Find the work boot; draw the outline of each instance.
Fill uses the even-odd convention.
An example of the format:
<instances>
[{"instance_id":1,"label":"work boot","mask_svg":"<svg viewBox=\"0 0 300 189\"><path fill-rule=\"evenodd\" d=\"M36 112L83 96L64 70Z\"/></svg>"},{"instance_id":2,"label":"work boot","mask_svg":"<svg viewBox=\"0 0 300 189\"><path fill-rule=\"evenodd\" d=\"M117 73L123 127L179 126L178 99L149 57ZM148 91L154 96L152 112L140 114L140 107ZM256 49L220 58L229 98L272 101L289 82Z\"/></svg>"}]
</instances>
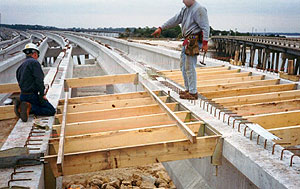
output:
<instances>
[{"instance_id":1,"label":"work boot","mask_svg":"<svg viewBox=\"0 0 300 189\"><path fill-rule=\"evenodd\" d=\"M23 122L27 122L31 108L31 104L27 102L21 102L20 107L20 117Z\"/></svg>"},{"instance_id":2,"label":"work boot","mask_svg":"<svg viewBox=\"0 0 300 189\"><path fill-rule=\"evenodd\" d=\"M186 90L185 91L181 91L180 90L179 95L184 95L190 91Z\"/></svg>"},{"instance_id":3,"label":"work boot","mask_svg":"<svg viewBox=\"0 0 300 189\"><path fill-rule=\"evenodd\" d=\"M191 93L186 93L185 95L181 95L180 98L182 99L193 100L197 100L198 98L198 93L193 94Z\"/></svg>"},{"instance_id":4,"label":"work boot","mask_svg":"<svg viewBox=\"0 0 300 189\"><path fill-rule=\"evenodd\" d=\"M16 99L13 99L14 109L14 111L17 117L20 118L20 100Z\"/></svg>"}]
</instances>

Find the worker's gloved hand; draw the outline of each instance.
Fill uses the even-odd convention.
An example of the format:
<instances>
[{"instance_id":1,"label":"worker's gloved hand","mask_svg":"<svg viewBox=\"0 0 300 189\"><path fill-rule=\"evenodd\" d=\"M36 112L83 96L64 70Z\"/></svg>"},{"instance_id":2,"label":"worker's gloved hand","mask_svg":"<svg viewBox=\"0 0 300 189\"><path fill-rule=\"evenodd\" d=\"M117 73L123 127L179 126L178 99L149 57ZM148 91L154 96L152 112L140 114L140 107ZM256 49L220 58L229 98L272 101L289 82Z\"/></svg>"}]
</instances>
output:
<instances>
[{"instance_id":1,"label":"worker's gloved hand","mask_svg":"<svg viewBox=\"0 0 300 189\"><path fill-rule=\"evenodd\" d=\"M202 49L202 51L207 52L208 48L208 41L203 40Z\"/></svg>"},{"instance_id":2,"label":"worker's gloved hand","mask_svg":"<svg viewBox=\"0 0 300 189\"><path fill-rule=\"evenodd\" d=\"M151 34L151 36L158 37L159 37L162 31L161 27L160 26L159 28L155 30L155 32Z\"/></svg>"}]
</instances>

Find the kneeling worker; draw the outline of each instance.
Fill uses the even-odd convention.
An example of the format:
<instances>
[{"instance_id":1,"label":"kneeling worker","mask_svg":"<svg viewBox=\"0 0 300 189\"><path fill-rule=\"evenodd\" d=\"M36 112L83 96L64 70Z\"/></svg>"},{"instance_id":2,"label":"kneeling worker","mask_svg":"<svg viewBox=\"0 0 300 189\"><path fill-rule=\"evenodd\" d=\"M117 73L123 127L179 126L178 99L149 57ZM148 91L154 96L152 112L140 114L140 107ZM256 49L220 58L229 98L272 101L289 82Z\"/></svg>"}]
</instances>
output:
<instances>
[{"instance_id":1,"label":"kneeling worker","mask_svg":"<svg viewBox=\"0 0 300 189\"><path fill-rule=\"evenodd\" d=\"M17 70L16 75L19 86L21 90L20 101L15 101L15 107L14 109L17 116L21 118L22 121L27 122L29 114L32 113L38 116L53 116L56 112L54 107L49 103L44 93L45 88L44 85L44 74L40 64L37 60L39 56L39 51L36 45L32 43L28 43L23 50L26 55L26 59L22 64Z\"/></svg>"}]
</instances>

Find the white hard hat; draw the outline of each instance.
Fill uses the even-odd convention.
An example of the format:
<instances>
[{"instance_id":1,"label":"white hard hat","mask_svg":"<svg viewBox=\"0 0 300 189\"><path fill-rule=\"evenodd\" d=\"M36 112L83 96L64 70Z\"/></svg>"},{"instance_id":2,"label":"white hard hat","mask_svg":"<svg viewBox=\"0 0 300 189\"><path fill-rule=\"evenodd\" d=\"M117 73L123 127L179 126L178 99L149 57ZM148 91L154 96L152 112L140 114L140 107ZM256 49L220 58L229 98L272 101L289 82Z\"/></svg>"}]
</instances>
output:
<instances>
[{"instance_id":1,"label":"white hard hat","mask_svg":"<svg viewBox=\"0 0 300 189\"><path fill-rule=\"evenodd\" d=\"M39 54L39 50L37 46L38 45L36 45L32 43L27 43L29 44L26 44L23 50L24 53L27 54L33 53L33 50L37 51L38 55Z\"/></svg>"}]
</instances>

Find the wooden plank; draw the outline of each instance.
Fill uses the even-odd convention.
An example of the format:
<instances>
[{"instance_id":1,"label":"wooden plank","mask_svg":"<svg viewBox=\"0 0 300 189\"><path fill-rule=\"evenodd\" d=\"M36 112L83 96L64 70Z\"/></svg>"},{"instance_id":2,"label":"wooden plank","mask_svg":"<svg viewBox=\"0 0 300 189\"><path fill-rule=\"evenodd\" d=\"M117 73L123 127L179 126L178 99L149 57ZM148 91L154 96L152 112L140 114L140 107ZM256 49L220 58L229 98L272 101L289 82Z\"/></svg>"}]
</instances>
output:
<instances>
[{"instance_id":1,"label":"wooden plank","mask_svg":"<svg viewBox=\"0 0 300 189\"><path fill-rule=\"evenodd\" d=\"M136 92L132 93L124 93L118 94L104 95L96 96L82 97L70 98L68 104L74 104L89 103L93 103L107 101L118 100L127 99L142 98L149 97L148 93L144 92ZM59 105L63 105L64 104L64 100L60 100L59 103ZM155 95L156 93L158 96L159 91L155 91Z\"/></svg>"},{"instance_id":2,"label":"wooden plank","mask_svg":"<svg viewBox=\"0 0 300 189\"><path fill-rule=\"evenodd\" d=\"M198 73L197 71L197 77L201 77L215 75L219 75L221 77L223 75L229 74L236 73L240 72L240 69L236 69L234 70L224 70L220 71L206 72L200 72ZM180 74L176 74L168 75L167 77L170 79L174 80L181 79L183 78L182 73Z\"/></svg>"},{"instance_id":3,"label":"wooden plank","mask_svg":"<svg viewBox=\"0 0 300 189\"><path fill-rule=\"evenodd\" d=\"M9 105L7 106L0 106L0 120L12 119L16 118L16 116L14 112L14 107L13 105Z\"/></svg>"},{"instance_id":4,"label":"wooden plank","mask_svg":"<svg viewBox=\"0 0 300 189\"><path fill-rule=\"evenodd\" d=\"M139 76L136 74L124 74L120 75L116 75L100 76L91 77L79 78L75 78L67 79L65 80L68 87L68 88L72 88L89 87L93 86L110 85L115 84L130 83L134 83L135 79Z\"/></svg>"},{"instance_id":5,"label":"wooden plank","mask_svg":"<svg viewBox=\"0 0 300 189\"><path fill-rule=\"evenodd\" d=\"M268 114L264 114L252 116L249 116L243 117L251 121L260 125L266 129L279 128L297 125L300 125L300 110L296 110L298 111L284 112L283 112Z\"/></svg>"},{"instance_id":6,"label":"wooden plank","mask_svg":"<svg viewBox=\"0 0 300 189\"><path fill-rule=\"evenodd\" d=\"M16 83L9 83L7 84L0 84L0 93L17 93L21 92L18 84Z\"/></svg>"},{"instance_id":7,"label":"wooden plank","mask_svg":"<svg viewBox=\"0 0 300 189\"><path fill-rule=\"evenodd\" d=\"M239 73L228 74L220 75L215 75L201 76L197 76L197 80L202 81L218 79L232 78L241 77L251 76L251 72L241 72ZM179 83L179 84L183 83L183 78L179 79L172 80L175 82Z\"/></svg>"},{"instance_id":8,"label":"wooden plank","mask_svg":"<svg viewBox=\"0 0 300 189\"><path fill-rule=\"evenodd\" d=\"M152 105L135 106L131 107L119 108L100 110L83 112L73 113L68 113L67 118L67 123L71 123L89 121L108 119L122 118L127 117L138 116L152 114L163 113L163 112L160 107L156 104L150 104ZM175 111L175 107L176 107L178 103L169 103L165 104L172 110ZM60 113L60 115L56 115L56 117L59 121L61 124L62 118L63 117Z\"/></svg>"},{"instance_id":9,"label":"wooden plank","mask_svg":"<svg viewBox=\"0 0 300 189\"><path fill-rule=\"evenodd\" d=\"M275 85L280 83L280 79L273 79L271 80L267 80L249 81L241 82L225 84L207 85L201 85L201 87L199 87L196 89L200 92L221 91L233 89L246 88L261 86Z\"/></svg>"},{"instance_id":10,"label":"wooden plank","mask_svg":"<svg viewBox=\"0 0 300 189\"><path fill-rule=\"evenodd\" d=\"M140 116L136 116L116 119L99 120L67 124L65 134L67 136L79 135L89 133L95 133L107 131L121 130L138 128L143 127L148 127L162 125L174 124L174 121L170 120L166 113L162 113L160 114L156 114ZM179 119L183 120L184 121L187 116L189 112L185 111L181 111L183 112L175 112L175 115L179 117ZM60 133L61 125L54 125L52 128L56 130L59 135Z\"/></svg>"},{"instance_id":11,"label":"wooden plank","mask_svg":"<svg viewBox=\"0 0 300 189\"><path fill-rule=\"evenodd\" d=\"M63 115L62 122L61 130L59 140L58 150L57 159L56 165L57 165L58 172L62 177L63 173L64 155L64 151L65 135L65 131L67 120L68 101L69 92L66 92L65 95L65 99Z\"/></svg>"},{"instance_id":12,"label":"wooden plank","mask_svg":"<svg viewBox=\"0 0 300 189\"><path fill-rule=\"evenodd\" d=\"M261 103L245 105L228 107L226 108L230 109L235 112L239 115L244 116L248 116L261 114L272 113L289 111L298 110L300 109L300 99L295 99L291 100L277 101L271 102Z\"/></svg>"},{"instance_id":13,"label":"wooden plank","mask_svg":"<svg viewBox=\"0 0 300 189\"><path fill-rule=\"evenodd\" d=\"M196 68L196 72L199 73L205 73L210 72L221 71L228 70L231 68L229 67L220 67L216 68L206 69ZM180 70L176 70L178 71L169 71L162 73L165 77L167 77L177 75L181 75L182 73L182 71Z\"/></svg>"},{"instance_id":14,"label":"wooden plank","mask_svg":"<svg viewBox=\"0 0 300 189\"><path fill-rule=\"evenodd\" d=\"M293 90L289 91L279 92L267 93L261 94L249 95L234 97L230 97L211 99L217 103L221 104L224 106L231 106L247 104L252 104L266 102L278 101L285 100L300 98L300 90Z\"/></svg>"},{"instance_id":15,"label":"wooden plank","mask_svg":"<svg viewBox=\"0 0 300 189\"><path fill-rule=\"evenodd\" d=\"M279 85L263 86L262 86L246 88L247 89L237 89L225 90L221 92L217 91L213 92L202 92L201 94L207 98L209 99L214 98L218 98L234 96L240 96L244 95L257 94L275 92L286 91L296 89L297 85L295 84L283 84Z\"/></svg>"},{"instance_id":16,"label":"wooden plank","mask_svg":"<svg viewBox=\"0 0 300 189\"><path fill-rule=\"evenodd\" d=\"M205 137L198 137L196 143L191 144L189 140L178 140L144 145L123 147L102 150L65 154L64 175L70 175L82 173L93 172L102 170L126 167L144 165L156 163L194 158L207 157L212 156L213 153L218 140L221 136L209 136ZM47 156L44 159L49 162L53 172L56 177L59 176L57 169L54 163L56 161L57 155Z\"/></svg>"},{"instance_id":17,"label":"wooden plank","mask_svg":"<svg viewBox=\"0 0 300 189\"><path fill-rule=\"evenodd\" d=\"M295 146L300 145L300 125L296 126L293 126L280 128L270 129L268 131L280 138L281 138L281 140L277 140L273 142L280 143L290 143L289 146Z\"/></svg>"},{"instance_id":18,"label":"wooden plank","mask_svg":"<svg viewBox=\"0 0 300 189\"><path fill-rule=\"evenodd\" d=\"M143 85L144 88L158 104L167 114L170 119L174 121L175 121L176 125L178 126L191 142L192 143L196 142L196 137L195 133L192 132L190 128L187 127L181 119L177 117L173 111L171 111L169 107L167 107L165 103L157 96L145 85Z\"/></svg>"},{"instance_id":19,"label":"wooden plank","mask_svg":"<svg viewBox=\"0 0 300 189\"><path fill-rule=\"evenodd\" d=\"M177 126L176 124L168 125L141 128L127 130L112 131L90 134L81 135L66 137L65 140L65 153L72 153L85 151L96 150L126 146L130 146L142 144L146 144L174 140L185 139L185 136ZM197 133L200 127L203 122L192 122L185 124L195 133ZM58 137L49 141L53 146L56 152L58 149Z\"/></svg>"},{"instance_id":20,"label":"wooden plank","mask_svg":"<svg viewBox=\"0 0 300 189\"><path fill-rule=\"evenodd\" d=\"M264 77L263 75L259 75L257 76L248 76L244 77L230 78L217 79L209 80L203 80L205 81L198 80L197 83L197 87L200 87L206 85L210 85L227 84L240 82L251 81L255 81L264 79Z\"/></svg>"},{"instance_id":21,"label":"wooden plank","mask_svg":"<svg viewBox=\"0 0 300 189\"><path fill-rule=\"evenodd\" d=\"M300 78L300 75L290 75L286 73L282 72L279 72L280 78L289 80L293 81L298 82Z\"/></svg>"},{"instance_id":22,"label":"wooden plank","mask_svg":"<svg viewBox=\"0 0 300 189\"><path fill-rule=\"evenodd\" d=\"M94 111L106 109L111 109L128 107L146 105L152 104L155 102L150 98L152 97L147 97L145 98L128 99L120 100L116 100L108 101L93 103L86 103L82 104L68 105L68 113L72 113L90 111ZM166 101L167 97L168 96L163 96L160 98L164 101ZM58 106L57 110L63 111L63 107L62 106Z\"/></svg>"},{"instance_id":23,"label":"wooden plank","mask_svg":"<svg viewBox=\"0 0 300 189\"><path fill-rule=\"evenodd\" d=\"M227 70L229 68L227 67L226 67L223 65L219 66L215 66L205 67L198 67L197 66L196 71L202 70L205 71L217 69L224 68L224 66ZM164 70L157 72L160 73L164 74L167 73L172 73L181 72L181 70L179 69L176 69L172 70Z\"/></svg>"}]
</instances>

